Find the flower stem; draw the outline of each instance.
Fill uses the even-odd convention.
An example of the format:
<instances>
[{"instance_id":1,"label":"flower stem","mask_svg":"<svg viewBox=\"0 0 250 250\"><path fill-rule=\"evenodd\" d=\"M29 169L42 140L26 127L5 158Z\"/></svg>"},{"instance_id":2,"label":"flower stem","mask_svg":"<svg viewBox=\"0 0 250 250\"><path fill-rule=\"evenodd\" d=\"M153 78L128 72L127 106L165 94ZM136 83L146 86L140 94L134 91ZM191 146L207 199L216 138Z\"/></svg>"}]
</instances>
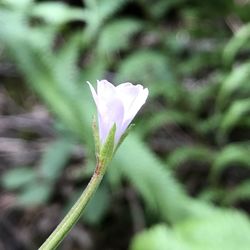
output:
<instances>
[{"instance_id":1,"label":"flower stem","mask_svg":"<svg viewBox=\"0 0 250 250\"><path fill-rule=\"evenodd\" d=\"M69 232L79 219L82 214L82 213L88 202L96 190L100 183L106 170L106 165L101 162L98 161L93 175L86 188L74 205L67 214L61 222L39 249L40 250L53 250L57 248L57 247Z\"/></svg>"}]
</instances>

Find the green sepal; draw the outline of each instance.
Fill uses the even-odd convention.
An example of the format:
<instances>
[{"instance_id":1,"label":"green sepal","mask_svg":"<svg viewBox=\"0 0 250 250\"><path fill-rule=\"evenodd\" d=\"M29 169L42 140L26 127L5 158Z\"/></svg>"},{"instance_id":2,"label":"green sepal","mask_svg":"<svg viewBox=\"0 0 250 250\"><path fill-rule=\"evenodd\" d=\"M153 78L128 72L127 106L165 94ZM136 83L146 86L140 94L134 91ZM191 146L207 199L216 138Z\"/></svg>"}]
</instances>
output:
<instances>
[{"instance_id":1,"label":"green sepal","mask_svg":"<svg viewBox=\"0 0 250 250\"><path fill-rule=\"evenodd\" d=\"M99 157L99 161L103 164L105 165L110 162L112 158L114 153L115 139L116 128L116 124L114 124L109 133L105 142L101 148Z\"/></svg>"},{"instance_id":2,"label":"green sepal","mask_svg":"<svg viewBox=\"0 0 250 250\"><path fill-rule=\"evenodd\" d=\"M130 124L128 128L126 130L122 135L119 141L118 140L118 145L117 143L116 147L114 151L114 154L118 149L119 147L128 135L131 130L132 130L135 125L136 124Z\"/></svg>"},{"instance_id":3,"label":"green sepal","mask_svg":"<svg viewBox=\"0 0 250 250\"><path fill-rule=\"evenodd\" d=\"M96 117L95 116L93 117L92 128L94 138L95 146L95 151L97 158L100 153L100 140L99 133L96 121Z\"/></svg>"}]
</instances>

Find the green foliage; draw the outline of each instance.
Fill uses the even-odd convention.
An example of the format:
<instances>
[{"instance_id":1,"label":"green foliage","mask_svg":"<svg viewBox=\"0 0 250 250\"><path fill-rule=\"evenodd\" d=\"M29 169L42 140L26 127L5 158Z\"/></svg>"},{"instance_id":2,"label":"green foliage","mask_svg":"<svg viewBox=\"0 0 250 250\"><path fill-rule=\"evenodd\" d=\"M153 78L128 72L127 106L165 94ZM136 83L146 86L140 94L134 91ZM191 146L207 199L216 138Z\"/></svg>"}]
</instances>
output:
<instances>
[{"instance_id":1,"label":"green foliage","mask_svg":"<svg viewBox=\"0 0 250 250\"><path fill-rule=\"evenodd\" d=\"M101 185L99 189L96 191L95 195L88 204L82 217L83 221L87 223L92 225L94 224L95 225L100 223L106 214L110 206L110 198L109 191L107 187L107 185L103 184L105 185Z\"/></svg>"},{"instance_id":2,"label":"green foliage","mask_svg":"<svg viewBox=\"0 0 250 250\"><path fill-rule=\"evenodd\" d=\"M36 18L40 18L45 21L49 23L59 25L67 22L72 21L78 20L83 21L85 20L85 12L80 9L70 7L62 3L48 2L44 2L46 3L39 3L35 5L32 9L32 11L31 15Z\"/></svg>"},{"instance_id":3,"label":"green foliage","mask_svg":"<svg viewBox=\"0 0 250 250\"><path fill-rule=\"evenodd\" d=\"M155 218L162 223L138 235L132 243L132 250L176 249L180 250L249 249L250 226L247 216L220 207L233 206L242 200L250 201L249 180L234 183L233 187L225 187L221 181L232 166L249 169L250 92L249 27L250 16L246 13L247 5L241 5L240 1L200 1L166 0L149 1L141 0L130 1L118 0L84 0L84 7L75 7L53 1L42 2L26 0L19 1L5 0L0 6L0 43L5 49L3 58L11 58L24 77L26 83L40 97L55 117L58 138L48 147L37 167L27 168L16 168L4 174L2 178L3 187L16 192L19 203L26 206L39 205L48 202L54 190L55 184L60 177L71 155L73 143L82 143L89 159L85 166L85 174L80 179L88 177L91 172L94 158L93 141L91 130L91 117L94 111L94 105L86 85L87 80L93 83L98 79L106 77L118 83L128 81L135 83L141 83L149 88L150 95L149 100L137 119L135 128L119 149L108 171L107 181L98 191L86 211L84 218L85 222L95 225L101 222L108 211L111 193L108 184L114 189L123 189L124 178L134 187L145 210L146 225L154 224ZM190 170L189 176L195 175L205 164L208 174L199 177L208 185L196 189L197 197L188 197L189 187L182 184L174 177L182 173L183 166L187 167L195 164L196 170ZM234 34L230 31L239 17L245 24ZM166 149L155 144L153 138L164 145L171 145ZM161 160L153 151L160 152ZM243 129L243 136L238 132ZM211 203L216 202L217 208Z\"/></svg>"},{"instance_id":4,"label":"green foliage","mask_svg":"<svg viewBox=\"0 0 250 250\"><path fill-rule=\"evenodd\" d=\"M216 157L212 165L212 172L211 170L212 179L214 180L218 179L218 178L221 174L229 165L234 163L238 163L238 166L249 168L250 166L249 144L245 143L247 144L232 144L225 147L223 149Z\"/></svg>"},{"instance_id":5,"label":"green foliage","mask_svg":"<svg viewBox=\"0 0 250 250\"><path fill-rule=\"evenodd\" d=\"M156 250L160 249L169 250L199 250L232 250L236 249L245 250L249 249L250 239L249 235L250 231L250 225L247 218L243 215L238 213L225 211L223 214L223 212L215 213L208 217L202 219L188 220L178 224L172 229L165 225L158 225L136 236L130 249L133 250Z\"/></svg>"},{"instance_id":6,"label":"green foliage","mask_svg":"<svg viewBox=\"0 0 250 250\"><path fill-rule=\"evenodd\" d=\"M53 143L47 148L45 153L44 153L39 168L40 166L40 175L44 178L49 179L47 180L53 181L59 177L62 169L66 164L70 157L72 152L72 145L69 141L68 139L64 138L60 139L59 139Z\"/></svg>"},{"instance_id":7,"label":"green foliage","mask_svg":"<svg viewBox=\"0 0 250 250\"><path fill-rule=\"evenodd\" d=\"M20 167L9 171L1 178L4 187L11 190L17 190L18 194L17 200L20 205L27 206L32 206L39 205L43 204L48 201L52 193L55 182L60 176L61 171L69 159L71 155L72 149L72 144L65 138L61 138L56 141L50 144L45 153L44 153L39 166L35 169L30 168L26 167Z\"/></svg>"},{"instance_id":8,"label":"green foliage","mask_svg":"<svg viewBox=\"0 0 250 250\"><path fill-rule=\"evenodd\" d=\"M248 41L249 43L250 33L250 25L248 24L244 26L239 30L238 30L234 37L231 39L227 45L224 50L224 58L223 58L226 63L228 63L228 64L233 62L233 60L242 47L244 47L248 48L247 45Z\"/></svg>"},{"instance_id":9,"label":"green foliage","mask_svg":"<svg viewBox=\"0 0 250 250\"><path fill-rule=\"evenodd\" d=\"M151 91L151 95L154 96L156 91L158 93L162 92L163 88L167 89L169 87L167 83L170 82L169 85L173 83L172 74L165 57L160 53L156 51L146 50L141 50L134 53L123 61L119 67L116 82L132 81L137 82L142 82L149 87ZM155 86L151 90L150 86L151 86L154 81ZM171 88L175 89L174 87Z\"/></svg>"},{"instance_id":10,"label":"green foliage","mask_svg":"<svg viewBox=\"0 0 250 250\"><path fill-rule=\"evenodd\" d=\"M125 50L129 48L130 48L132 42L131 40L133 35L134 35L139 32L142 28L142 23L136 20L130 19L125 19L117 21L117 19L114 23L110 23L105 26L102 30L100 34L100 36L97 47L97 50L101 56L107 57L109 59L113 55L120 52L121 50ZM116 37L122 37L122 39L117 40Z\"/></svg>"},{"instance_id":11,"label":"green foliage","mask_svg":"<svg viewBox=\"0 0 250 250\"><path fill-rule=\"evenodd\" d=\"M33 180L36 176L36 175L33 169L25 167L20 167L9 171L5 174L2 177L2 183L4 187L11 190L20 188Z\"/></svg>"}]
</instances>

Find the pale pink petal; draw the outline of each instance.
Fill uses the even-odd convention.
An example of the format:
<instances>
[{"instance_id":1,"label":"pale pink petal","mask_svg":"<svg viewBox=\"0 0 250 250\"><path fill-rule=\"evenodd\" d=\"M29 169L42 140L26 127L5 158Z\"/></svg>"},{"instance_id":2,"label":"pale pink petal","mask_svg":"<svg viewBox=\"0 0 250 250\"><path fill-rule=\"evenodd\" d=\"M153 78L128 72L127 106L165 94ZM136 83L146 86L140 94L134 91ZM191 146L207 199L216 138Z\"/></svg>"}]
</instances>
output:
<instances>
[{"instance_id":1,"label":"pale pink petal","mask_svg":"<svg viewBox=\"0 0 250 250\"><path fill-rule=\"evenodd\" d=\"M108 101L109 99L113 98L116 93L115 87L111 83L106 80L103 80L99 81L98 79L97 84L97 94L100 98L101 99L104 101Z\"/></svg>"},{"instance_id":2,"label":"pale pink petal","mask_svg":"<svg viewBox=\"0 0 250 250\"><path fill-rule=\"evenodd\" d=\"M135 86L130 83L125 83L121 84L116 87L116 91L119 97L123 102L123 103L126 108L126 110L130 110L129 109L134 100L138 95L143 88L141 85L137 85Z\"/></svg>"},{"instance_id":3,"label":"pale pink petal","mask_svg":"<svg viewBox=\"0 0 250 250\"><path fill-rule=\"evenodd\" d=\"M126 115L125 115L122 127L122 133L124 133L129 125L131 123L135 116L138 112L142 106L145 102L148 96L148 90L147 88L143 90L142 90L136 98L135 98Z\"/></svg>"},{"instance_id":4,"label":"pale pink petal","mask_svg":"<svg viewBox=\"0 0 250 250\"><path fill-rule=\"evenodd\" d=\"M118 141L121 135L121 130L124 114L124 109L123 105L119 99L110 99L105 105L104 112L102 113L99 112L98 118L99 122L99 131L101 142L102 143L104 143L107 137L110 130L113 126L115 123L116 125L116 131L115 142L119 142Z\"/></svg>"}]
</instances>

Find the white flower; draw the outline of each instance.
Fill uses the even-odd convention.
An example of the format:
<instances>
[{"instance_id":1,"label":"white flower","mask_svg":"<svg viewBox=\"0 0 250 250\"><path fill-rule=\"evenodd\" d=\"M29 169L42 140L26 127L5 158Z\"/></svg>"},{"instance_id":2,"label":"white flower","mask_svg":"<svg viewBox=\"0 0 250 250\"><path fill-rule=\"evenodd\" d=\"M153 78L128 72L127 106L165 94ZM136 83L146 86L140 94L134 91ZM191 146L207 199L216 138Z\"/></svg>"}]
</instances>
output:
<instances>
[{"instance_id":1,"label":"white flower","mask_svg":"<svg viewBox=\"0 0 250 250\"><path fill-rule=\"evenodd\" d=\"M142 85L134 85L130 83L123 83L117 86L115 86L106 80L97 81L97 92L89 82L88 83L98 110L98 121L99 135L101 144L104 143L110 131L114 124L116 124L115 144L119 142L119 140L130 124L137 113L145 102L148 96L148 89L143 87Z\"/></svg>"}]
</instances>

